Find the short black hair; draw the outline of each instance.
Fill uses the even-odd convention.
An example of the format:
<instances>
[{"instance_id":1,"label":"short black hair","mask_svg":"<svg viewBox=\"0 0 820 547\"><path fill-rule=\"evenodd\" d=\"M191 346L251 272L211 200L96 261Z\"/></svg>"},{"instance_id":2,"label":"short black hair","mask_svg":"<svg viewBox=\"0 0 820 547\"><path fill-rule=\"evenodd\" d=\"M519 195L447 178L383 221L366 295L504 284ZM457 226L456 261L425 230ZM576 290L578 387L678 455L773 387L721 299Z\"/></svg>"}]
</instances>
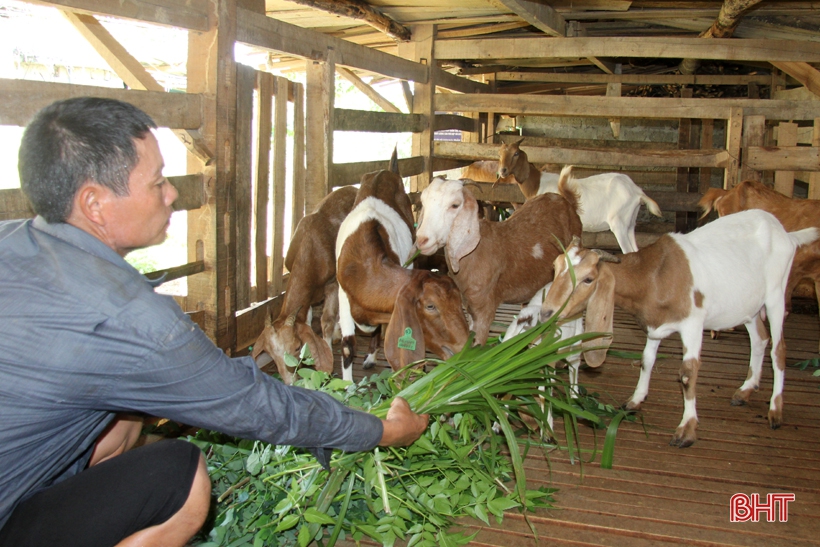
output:
<instances>
[{"instance_id":1,"label":"short black hair","mask_svg":"<svg viewBox=\"0 0 820 547\"><path fill-rule=\"evenodd\" d=\"M22 190L30 201L34 211L50 223L65 222L71 211L76 193L84 183L91 181L109 188L118 196L129 195L128 181L130 173L139 161L133 140L144 138L156 124L146 113L131 104L111 99L91 97L79 97L56 102L42 109L25 129L19 151L18 168Z\"/></svg>"}]
</instances>

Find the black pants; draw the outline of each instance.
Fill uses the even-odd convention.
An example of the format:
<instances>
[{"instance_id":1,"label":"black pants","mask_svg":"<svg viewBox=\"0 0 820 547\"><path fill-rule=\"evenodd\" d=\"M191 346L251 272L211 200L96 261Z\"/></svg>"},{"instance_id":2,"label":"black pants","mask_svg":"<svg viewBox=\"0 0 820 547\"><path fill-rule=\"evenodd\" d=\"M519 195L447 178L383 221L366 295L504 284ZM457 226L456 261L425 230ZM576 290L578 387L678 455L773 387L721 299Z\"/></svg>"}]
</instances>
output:
<instances>
[{"instance_id":1,"label":"black pants","mask_svg":"<svg viewBox=\"0 0 820 547\"><path fill-rule=\"evenodd\" d=\"M180 510L188 498L197 469L201 451L193 444L178 440L165 440L132 450L91 467L72 477L33 495L17 506L0 532L0 546L5 547L110 547L132 534L149 527L163 523Z\"/></svg>"}]
</instances>

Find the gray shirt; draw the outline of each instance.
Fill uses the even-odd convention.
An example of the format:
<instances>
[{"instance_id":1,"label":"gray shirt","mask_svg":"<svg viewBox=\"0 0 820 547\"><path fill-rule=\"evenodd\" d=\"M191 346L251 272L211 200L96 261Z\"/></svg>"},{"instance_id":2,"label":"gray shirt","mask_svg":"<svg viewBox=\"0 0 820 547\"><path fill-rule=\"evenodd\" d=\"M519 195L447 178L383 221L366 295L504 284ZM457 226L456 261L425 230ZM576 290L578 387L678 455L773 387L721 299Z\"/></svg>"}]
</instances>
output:
<instances>
[{"instance_id":1,"label":"gray shirt","mask_svg":"<svg viewBox=\"0 0 820 547\"><path fill-rule=\"evenodd\" d=\"M380 419L343 406L327 395L285 385L260 372L251 357L229 358L215 346L170 297L155 293L149 281L98 239L68 224L49 224L39 217L32 220L0 222L0 528L20 499L32 492L80 472L86 467L95 439L119 411L137 411L241 437L294 446L336 448L348 451L369 450L380 441L383 431Z\"/></svg>"}]
</instances>

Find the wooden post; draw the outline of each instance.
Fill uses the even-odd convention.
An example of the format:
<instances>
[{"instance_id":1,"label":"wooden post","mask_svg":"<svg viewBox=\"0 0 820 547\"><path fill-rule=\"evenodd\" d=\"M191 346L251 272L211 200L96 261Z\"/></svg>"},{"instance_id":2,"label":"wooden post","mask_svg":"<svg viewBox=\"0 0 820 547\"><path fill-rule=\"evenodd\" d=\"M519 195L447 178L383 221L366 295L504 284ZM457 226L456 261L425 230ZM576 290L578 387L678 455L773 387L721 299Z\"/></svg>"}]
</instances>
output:
<instances>
[{"instance_id":1,"label":"wooden post","mask_svg":"<svg viewBox=\"0 0 820 547\"><path fill-rule=\"evenodd\" d=\"M273 236L271 260L271 294L278 295L283 289L282 282L284 259L283 255L284 241L285 184L286 180L287 107L288 99L288 80L282 77L274 77L275 104L274 118L273 189L272 201L273 205Z\"/></svg>"},{"instance_id":2,"label":"wooden post","mask_svg":"<svg viewBox=\"0 0 820 547\"><path fill-rule=\"evenodd\" d=\"M263 72L257 72L258 110L256 138L255 201L255 253L256 295L255 300L259 302L267 299L269 295L268 288L268 281L269 277L267 241L268 227L268 206L270 198L270 162L272 125L273 75Z\"/></svg>"},{"instance_id":3,"label":"wooden post","mask_svg":"<svg viewBox=\"0 0 820 547\"><path fill-rule=\"evenodd\" d=\"M335 57L333 49L328 49L324 61L307 61L306 112L306 145L305 213L309 213L314 210L318 204L329 192L329 178L333 155L333 114L335 95Z\"/></svg>"},{"instance_id":4,"label":"wooden post","mask_svg":"<svg viewBox=\"0 0 820 547\"><path fill-rule=\"evenodd\" d=\"M714 134L714 119L703 119L701 122L701 137L700 148L704 150L710 150L713 148ZM705 193L711 186L711 182L712 168L705 167L700 169L700 177L698 189L699 194Z\"/></svg>"},{"instance_id":5,"label":"wooden post","mask_svg":"<svg viewBox=\"0 0 820 547\"><path fill-rule=\"evenodd\" d=\"M798 139L797 131L799 126L796 123L782 122L778 125L777 147L790 146L796 146ZM776 170L774 178L774 186L777 191L788 197L793 197L794 183L795 174L794 171L786 171Z\"/></svg>"},{"instance_id":6,"label":"wooden post","mask_svg":"<svg viewBox=\"0 0 820 547\"><path fill-rule=\"evenodd\" d=\"M809 178L808 199L820 199L820 172L816 171L810 173ZM815 118L814 122L812 140L812 146L816 148L820 148L820 118Z\"/></svg>"},{"instance_id":7,"label":"wooden post","mask_svg":"<svg viewBox=\"0 0 820 547\"><path fill-rule=\"evenodd\" d=\"M250 290L251 250L251 226L253 218L251 207L252 180L255 169L251 166L254 155L252 151L254 116L254 89L256 85L256 70L246 65L237 65L236 124L236 182L235 186L236 220L235 224L236 250L236 271L235 288L237 310L249 307L251 299Z\"/></svg>"},{"instance_id":8,"label":"wooden post","mask_svg":"<svg viewBox=\"0 0 820 547\"><path fill-rule=\"evenodd\" d=\"M741 150L743 119L743 108L732 107L726 123L726 148L730 158L729 165L726 167L724 177L724 189L729 190L738 184L739 167Z\"/></svg>"},{"instance_id":9,"label":"wooden post","mask_svg":"<svg viewBox=\"0 0 820 547\"><path fill-rule=\"evenodd\" d=\"M305 119L304 96L304 86L300 83L291 83L293 90L294 105L293 109L294 115L293 129L294 133L293 147L292 184L292 225L291 234L295 233L298 223L305 214Z\"/></svg>"},{"instance_id":10,"label":"wooden post","mask_svg":"<svg viewBox=\"0 0 820 547\"><path fill-rule=\"evenodd\" d=\"M212 27L208 32L189 32L188 79L188 92L204 94L205 123L202 132L209 149L215 150L216 164L204 169L207 205L195 211L190 211L188 217L188 242L189 262L203 260L206 268L204 272L188 278L187 308L191 311L202 311L206 333L227 353L232 353L235 341L235 294L233 289L235 270L234 204L235 162L236 69L233 53L236 35L236 3L232 0L211 0L210 5ZM189 171L194 172L200 168L199 159L193 169L189 155Z\"/></svg>"},{"instance_id":11,"label":"wooden post","mask_svg":"<svg viewBox=\"0 0 820 547\"><path fill-rule=\"evenodd\" d=\"M751 146L763 146L765 137L765 116L745 116L743 122L742 141L743 159L740 171L740 181L749 180L753 180L762 182L762 173L751 168L747 164L745 151Z\"/></svg>"},{"instance_id":12,"label":"wooden post","mask_svg":"<svg viewBox=\"0 0 820 547\"><path fill-rule=\"evenodd\" d=\"M607 83L606 96L609 97L620 97L622 93L622 85L619 81L618 83ZM620 138L621 121L617 118L611 118L609 121L613 136L616 140ZM614 73L617 74L622 74L622 63L616 63Z\"/></svg>"},{"instance_id":13,"label":"wooden post","mask_svg":"<svg viewBox=\"0 0 820 547\"><path fill-rule=\"evenodd\" d=\"M425 121L423 130L419 133L413 133L412 155L424 157L424 171L417 176L412 178L410 191L414 192L421 191L428 186L432 178L433 130L435 83L434 77L435 71L429 70L427 83L414 82L413 107L412 113L422 115ZM415 25L413 29L413 41L399 44L399 55L426 65L431 69L436 66L433 51L435 25Z\"/></svg>"}]
</instances>

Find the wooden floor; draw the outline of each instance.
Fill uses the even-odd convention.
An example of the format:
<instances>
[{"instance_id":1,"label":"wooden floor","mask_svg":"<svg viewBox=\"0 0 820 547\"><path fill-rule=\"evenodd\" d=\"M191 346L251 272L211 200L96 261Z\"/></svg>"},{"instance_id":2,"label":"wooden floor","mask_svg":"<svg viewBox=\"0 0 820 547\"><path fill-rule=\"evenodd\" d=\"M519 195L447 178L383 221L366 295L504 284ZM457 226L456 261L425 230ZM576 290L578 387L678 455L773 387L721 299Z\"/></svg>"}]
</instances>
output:
<instances>
[{"instance_id":1,"label":"wooden floor","mask_svg":"<svg viewBox=\"0 0 820 547\"><path fill-rule=\"evenodd\" d=\"M532 488L541 485L560 488L555 497L557 508L527 515L537 534L538 542L521 513L507 513L501 526L490 528L470 519L463 522L468 531L480 531L471 546L593 545L642 547L670 545L703 546L819 546L820 538L820 377L812 377L812 371L787 367L784 395L784 424L779 430L770 430L766 418L772 375L768 355L765 361L762 384L748 406L732 407L729 399L746 377L749 351L747 332L743 328L712 339L705 333L698 387L699 440L690 448L680 449L667 445L682 415L682 398L678 382L681 344L677 334L662 343L654 371L648 398L642 409L643 423L623 423L618 433L613 469L603 470L597 462L572 465L564 452L554 451L547 457L532 451L526 460L528 482ZM600 394L602 401L622 403L630 397L638 378L638 362L610 357L601 368L582 370L579 383ZM795 493L795 500L788 505L788 522L729 522L730 497L735 494ZM786 320L787 364L818 356L818 317L793 314ZM616 312L613 349L640 353L646 338L628 314ZM499 309L497 321L508 320L515 311L512 307ZM582 431L584 447L592 448L593 435L590 429ZM357 381L363 374L358 360L353 367ZM555 430L560 432L563 426L557 421ZM604 437L598 432L599 447Z\"/></svg>"}]
</instances>

